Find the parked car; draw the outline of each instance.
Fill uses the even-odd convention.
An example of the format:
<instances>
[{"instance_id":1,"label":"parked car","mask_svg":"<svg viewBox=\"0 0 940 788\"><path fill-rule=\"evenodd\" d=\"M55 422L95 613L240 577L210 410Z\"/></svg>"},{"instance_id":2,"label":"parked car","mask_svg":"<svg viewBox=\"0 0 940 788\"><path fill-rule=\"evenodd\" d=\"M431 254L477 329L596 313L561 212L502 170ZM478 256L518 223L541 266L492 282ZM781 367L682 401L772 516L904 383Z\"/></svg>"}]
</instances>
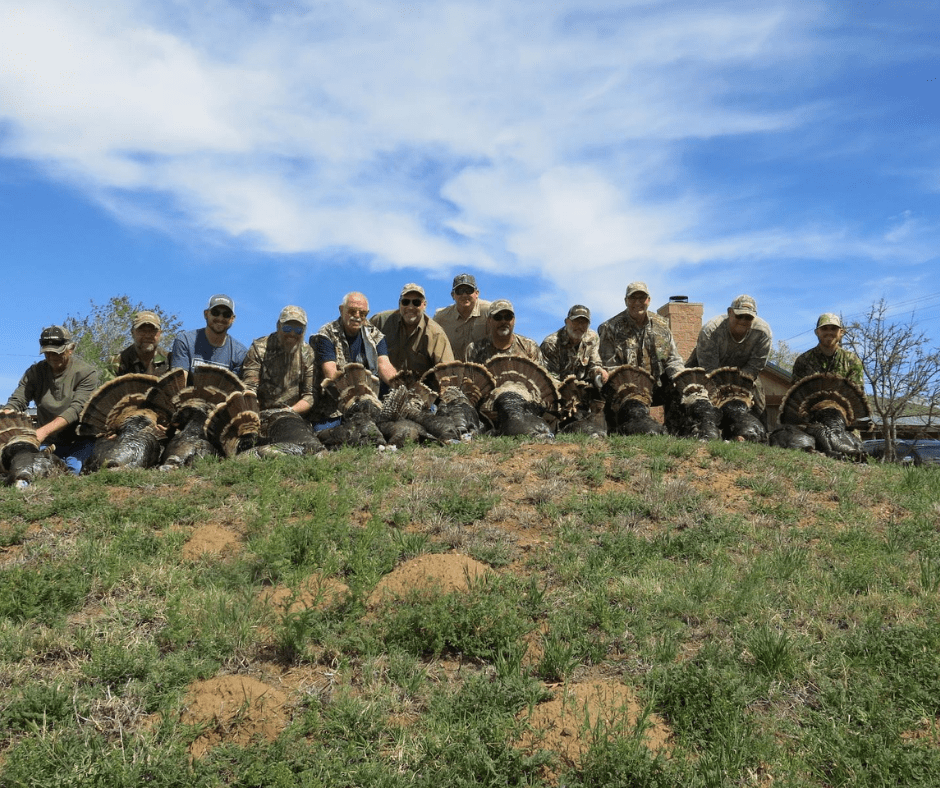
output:
<instances>
[{"instance_id":1,"label":"parked car","mask_svg":"<svg viewBox=\"0 0 940 788\"><path fill-rule=\"evenodd\" d=\"M918 440L899 440L895 442L897 461L917 465L931 464L940 465L940 440L916 439ZM873 458L879 459L883 458L885 450L885 439L863 441L863 450Z\"/></svg>"}]
</instances>

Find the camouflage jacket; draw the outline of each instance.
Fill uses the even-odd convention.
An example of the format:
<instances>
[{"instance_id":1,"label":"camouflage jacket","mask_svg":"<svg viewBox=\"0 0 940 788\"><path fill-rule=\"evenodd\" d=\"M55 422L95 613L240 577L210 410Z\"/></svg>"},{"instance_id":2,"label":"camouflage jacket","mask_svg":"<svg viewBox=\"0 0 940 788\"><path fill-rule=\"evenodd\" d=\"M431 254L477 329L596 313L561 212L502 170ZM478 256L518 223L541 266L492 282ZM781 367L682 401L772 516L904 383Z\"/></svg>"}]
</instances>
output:
<instances>
[{"instance_id":1,"label":"camouflage jacket","mask_svg":"<svg viewBox=\"0 0 940 788\"><path fill-rule=\"evenodd\" d=\"M708 372L723 367L733 366L755 381L766 365L772 346L772 333L768 324L759 317L755 317L750 329L743 339L738 341L733 338L728 328L728 315L715 316L703 326L699 334L695 348L687 361L687 367L703 367Z\"/></svg>"},{"instance_id":2,"label":"camouflage jacket","mask_svg":"<svg viewBox=\"0 0 940 788\"><path fill-rule=\"evenodd\" d=\"M552 375L561 381L571 374L579 380L593 380L593 369L603 367L599 350L600 341L597 333L588 328L578 345L574 346L570 343L566 327L564 327L549 335L542 341L540 349L545 360L545 366Z\"/></svg>"},{"instance_id":3,"label":"camouflage jacket","mask_svg":"<svg viewBox=\"0 0 940 788\"><path fill-rule=\"evenodd\" d=\"M100 375L100 383L102 384L122 375L129 374L147 374L159 377L170 370L168 354L164 349L158 348L150 364L146 366L141 362L133 344L118 353L110 357L107 367Z\"/></svg>"},{"instance_id":4,"label":"camouflage jacket","mask_svg":"<svg viewBox=\"0 0 940 788\"><path fill-rule=\"evenodd\" d=\"M488 337L476 342L471 343L467 348L465 361L474 363L485 364L492 357L498 355L512 355L527 358L545 367L545 361L539 347L533 340L515 333L510 348L503 350L496 348Z\"/></svg>"},{"instance_id":5,"label":"camouflage jacket","mask_svg":"<svg viewBox=\"0 0 940 788\"><path fill-rule=\"evenodd\" d=\"M289 350L282 346L276 332L253 341L243 363L241 376L247 388L256 392L261 410L291 407L301 400L307 401L312 407L315 403L315 365L313 348L303 342Z\"/></svg>"},{"instance_id":6,"label":"camouflage jacket","mask_svg":"<svg viewBox=\"0 0 940 788\"><path fill-rule=\"evenodd\" d=\"M648 321L641 327L630 317L628 311L624 310L599 326L598 331L600 342L599 352L605 367L612 368L625 364L637 366L651 373L657 384L664 372L671 378L685 368L668 325L664 318L654 313L647 313Z\"/></svg>"},{"instance_id":7,"label":"camouflage jacket","mask_svg":"<svg viewBox=\"0 0 940 788\"><path fill-rule=\"evenodd\" d=\"M855 354L842 348L837 348L834 356L826 356L818 346L801 354L794 363L792 377L794 383L807 376L817 373L827 373L839 375L863 388L863 367L861 362Z\"/></svg>"}]
</instances>

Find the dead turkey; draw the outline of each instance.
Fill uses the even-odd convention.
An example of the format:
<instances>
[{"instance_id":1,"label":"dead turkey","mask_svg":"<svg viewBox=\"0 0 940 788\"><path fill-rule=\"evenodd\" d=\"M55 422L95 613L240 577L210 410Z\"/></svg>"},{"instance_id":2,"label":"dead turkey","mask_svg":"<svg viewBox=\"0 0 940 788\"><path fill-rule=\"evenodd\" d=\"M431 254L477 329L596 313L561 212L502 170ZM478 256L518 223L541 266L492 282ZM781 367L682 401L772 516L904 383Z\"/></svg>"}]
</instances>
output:
<instances>
[{"instance_id":1,"label":"dead turkey","mask_svg":"<svg viewBox=\"0 0 940 788\"><path fill-rule=\"evenodd\" d=\"M36 480L66 473L68 469L64 462L49 447L41 449L31 418L25 413L14 411L0 411L0 472L4 473L6 485L24 487Z\"/></svg>"},{"instance_id":2,"label":"dead turkey","mask_svg":"<svg viewBox=\"0 0 940 788\"><path fill-rule=\"evenodd\" d=\"M260 415L261 428L260 443L257 449L260 456L292 455L312 455L324 450L324 446L317 436L311 424L301 415L289 408L281 408L262 411Z\"/></svg>"},{"instance_id":3,"label":"dead turkey","mask_svg":"<svg viewBox=\"0 0 940 788\"><path fill-rule=\"evenodd\" d=\"M155 465L160 459L173 412L173 402L185 384L185 370L173 369L159 378L142 374L130 374L117 377L98 388L86 404L80 417L79 434L96 438L90 459L83 465L83 474L106 468L146 468Z\"/></svg>"},{"instance_id":4,"label":"dead turkey","mask_svg":"<svg viewBox=\"0 0 940 788\"><path fill-rule=\"evenodd\" d=\"M667 431L676 436L694 438L701 440L721 440L721 431L719 427L720 415L712 403L713 384L705 370L699 367L691 367L683 370L674 377L667 387L664 420Z\"/></svg>"},{"instance_id":5,"label":"dead turkey","mask_svg":"<svg viewBox=\"0 0 940 788\"><path fill-rule=\"evenodd\" d=\"M555 437L552 429L542 416L545 412L556 412L558 405L558 394L557 385L545 368L526 358L508 355L496 355L489 359L485 365L496 381L496 387L481 406L481 412L497 425L498 433L504 435L520 435L536 437Z\"/></svg>"},{"instance_id":6,"label":"dead turkey","mask_svg":"<svg viewBox=\"0 0 940 788\"><path fill-rule=\"evenodd\" d=\"M388 444L377 425L376 420L382 409L382 404L379 398L380 380L361 364L352 363L346 365L338 376L326 383L325 389L330 397L336 401L342 414L342 420L339 425L318 431L318 438L328 448L373 446L384 449Z\"/></svg>"},{"instance_id":7,"label":"dead turkey","mask_svg":"<svg viewBox=\"0 0 940 788\"><path fill-rule=\"evenodd\" d=\"M232 392L212 410L206 423L206 435L210 442L227 458L231 458L256 446L260 442L261 424L257 395L249 390Z\"/></svg>"},{"instance_id":8,"label":"dead turkey","mask_svg":"<svg viewBox=\"0 0 940 788\"><path fill-rule=\"evenodd\" d=\"M496 387L496 381L491 372L483 365L469 362L457 361L438 364L423 376L422 380L430 389L438 392L436 407L439 413L453 422L463 441L476 434L492 430L493 426L490 421L480 414L479 407Z\"/></svg>"},{"instance_id":9,"label":"dead turkey","mask_svg":"<svg viewBox=\"0 0 940 788\"><path fill-rule=\"evenodd\" d=\"M819 373L805 377L793 384L782 399L780 413L780 423L794 425L814 439L817 450L831 457L839 458L864 459L864 452L860 440L850 431L853 424L870 419L870 408L863 390L843 377L826 373Z\"/></svg>"},{"instance_id":10,"label":"dead turkey","mask_svg":"<svg viewBox=\"0 0 940 788\"><path fill-rule=\"evenodd\" d=\"M180 391L173 397L172 404L174 409L168 432L168 441L161 459L160 470L167 470L187 466L202 457L218 457L222 452L207 438L206 427L210 413L233 393L246 391L246 387L236 375L227 369L219 367L200 366L193 371L191 384Z\"/></svg>"},{"instance_id":11,"label":"dead turkey","mask_svg":"<svg viewBox=\"0 0 940 788\"><path fill-rule=\"evenodd\" d=\"M663 425L650 416L650 405L652 401L654 385L653 377L644 369L630 365L622 365L613 370L603 388L607 405L607 414L610 427L613 432L623 435L642 435L661 434L665 431Z\"/></svg>"},{"instance_id":12,"label":"dead turkey","mask_svg":"<svg viewBox=\"0 0 940 788\"><path fill-rule=\"evenodd\" d=\"M724 367L712 371L707 375L712 384L711 395L711 402L718 410L720 415L719 428L724 439L730 441L743 441L761 443L767 443L767 433L761 421L752 412L754 401L754 381L742 374L738 367Z\"/></svg>"}]
</instances>

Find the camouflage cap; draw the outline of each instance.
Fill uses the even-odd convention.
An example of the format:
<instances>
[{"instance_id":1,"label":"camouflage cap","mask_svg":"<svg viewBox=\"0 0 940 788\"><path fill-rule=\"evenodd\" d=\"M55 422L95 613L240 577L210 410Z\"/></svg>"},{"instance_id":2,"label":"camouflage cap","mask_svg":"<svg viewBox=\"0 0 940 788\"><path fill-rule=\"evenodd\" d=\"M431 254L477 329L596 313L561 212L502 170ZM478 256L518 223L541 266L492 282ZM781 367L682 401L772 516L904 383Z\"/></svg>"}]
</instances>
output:
<instances>
[{"instance_id":1,"label":"camouflage cap","mask_svg":"<svg viewBox=\"0 0 940 788\"><path fill-rule=\"evenodd\" d=\"M645 282L639 281L635 281L628 284L626 291L626 297L629 297L633 294L639 292L643 293L649 296L649 290Z\"/></svg>"},{"instance_id":2,"label":"camouflage cap","mask_svg":"<svg viewBox=\"0 0 940 788\"><path fill-rule=\"evenodd\" d=\"M225 294L217 294L210 298L207 309L211 309L217 306L224 306L230 309L234 314L235 308L233 300Z\"/></svg>"},{"instance_id":3,"label":"camouflage cap","mask_svg":"<svg viewBox=\"0 0 940 788\"><path fill-rule=\"evenodd\" d=\"M580 304L576 304L569 309L567 316L568 319L573 319L582 317L587 318L590 322L591 316L590 310L585 306Z\"/></svg>"},{"instance_id":4,"label":"camouflage cap","mask_svg":"<svg viewBox=\"0 0 940 788\"><path fill-rule=\"evenodd\" d=\"M64 326L54 325L43 329L40 338L40 351L43 353L62 353L68 348L72 341L72 335Z\"/></svg>"},{"instance_id":5,"label":"camouflage cap","mask_svg":"<svg viewBox=\"0 0 940 788\"><path fill-rule=\"evenodd\" d=\"M162 323L160 318L154 311L144 310L136 313L133 317L132 328L135 329L143 325L152 325L159 331L162 327Z\"/></svg>"},{"instance_id":6,"label":"camouflage cap","mask_svg":"<svg viewBox=\"0 0 940 788\"><path fill-rule=\"evenodd\" d=\"M294 321L306 326L308 322L306 312L298 306L289 305L284 307L280 313L278 320L278 323L283 323L291 321Z\"/></svg>"},{"instance_id":7,"label":"camouflage cap","mask_svg":"<svg viewBox=\"0 0 940 788\"><path fill-rule=\"evenodd\" d=\"M756 316L757 314L757 307L755 299L748 295L740 295L735 298L730 307L736 315L742 315L746 314Z\"/></svg>"},{"instance_id":8,"label":"camouflage cap","mask_svg":"<svg viewBox=\"0 0 940 788\"><path fill-rule=\"evenodd\" d=\"M455 290L458 286L467 285L473 287L476 291L477 287L477 284L474 276L470 274L465 273L457 275L453 280L452 290Z\"/></svg>"},{"instance_id":9,"label":"camouflage cap","mask_svg":"<svg viewBox=\"0 0 940 788\"><path fill-rule=\"evenodd\" d=\"M843 326L841 319L836 313L822 313L817 320L816 329L820 328L824 326L834 326L842 328Z\"/></svg>"},{"instance_id":10,"label":"camouflage cap","mask_svg":"<svg viewBox=\"0 0 940 788\"><path fill-rule=\"evenodd\" d=\"M420 285L413 283L407 283L403 288L400 294L400 298L404 296L409 293L416 293L420 294L424 298L426 298L425 290Z\"/></svg>"},{"instance_id":11,"label":"camouflage cap","mask_svg":"<svg viewBox=\"0 0 940 788\"><path fill-rule=\"evenodd\" d=\"M497 299L490 304L489 312L490 317L503 311L508 311L515 315L515 311L511 302L506 299Z\"/></svg>"}]
</instances>

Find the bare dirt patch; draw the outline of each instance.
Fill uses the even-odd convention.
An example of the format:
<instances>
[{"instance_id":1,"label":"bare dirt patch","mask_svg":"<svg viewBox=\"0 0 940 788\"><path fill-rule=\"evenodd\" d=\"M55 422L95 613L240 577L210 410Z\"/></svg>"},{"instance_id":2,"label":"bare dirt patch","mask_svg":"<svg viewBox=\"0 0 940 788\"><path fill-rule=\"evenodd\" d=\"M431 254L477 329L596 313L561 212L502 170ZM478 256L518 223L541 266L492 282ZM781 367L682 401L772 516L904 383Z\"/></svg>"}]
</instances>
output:
<instances>
[{"instance_id":1,"label":"bare dirt patch","mask_svg":"<svg viewBox=\"0 0 940 788\"><path fill-rule=\"evenodd\" d=\"M471 581L491 570L485 565L467 556L456 554L428 554L419 556L402 564L380 581L369 598L368 603L370 607L375 607L385 601L406 596L416 590L421 591L438 590L443 593L466 590Z\"/></svg>"},{"instance_id":2,"label":"bare dirt patch","mask_svg":"<svg viewBox=\"0 0 940 788\"><path fill-rule=\"evenodd\" d=\"M231 556L237 554L241 549L241 540L238 535L216 524L208 524L195 529L182 550L182 557L186 560L196 560L204 555Z\"/></svg>"},{"instance_id":3,"label":"bare dirt patch","mask_svg":"<svg viewBox=\"0 0 940 788\"><path fill-rule=\"evenodd\" d=\"M519 742L519 746L530 753L540 750L549 750L557 756L557 769L577 767L598 736L612 738L632 735L641 721L644 727L640 735L644 744L654 753L668 750L672 732L660 718L651 713L643 720L643 709L636 699L632 689L617 679L595 679L554 688L554 697L537 705L520 717L528 723L529 729ZM554 784L558 776L556 770L546 770L545 778Z\"/></svg>"},{"instance_id":4,"label":"bare dirt patch","mask_svg":"<svg viewBox=\"0 0 940 788\"><path fill-rule=\"evenodd\" d=\"M295 613L311 608L321 610L339 602L342 598L349 594L349 587L334 578L313 575L302 582L298 587L293 589L282 585L265 589L259 595L259 601L280 612Z\"/></svg>"},{"instance_id":5,"label":"bare dirt patch","mask_svg":"<svg viewBox=\"0 0 940 788\"><path fill-rule=\"evenodd\" d=\"M259 740L273 741L288 724L287 693L271 685L246 676L229 675L216 677L191 685L185 699L180 721L185 724L206 726L204 732L196 738L189 750L193 757L202 757L213 747L224 742L234 743L244 746Z\"/></svg>"}]
</instances>

